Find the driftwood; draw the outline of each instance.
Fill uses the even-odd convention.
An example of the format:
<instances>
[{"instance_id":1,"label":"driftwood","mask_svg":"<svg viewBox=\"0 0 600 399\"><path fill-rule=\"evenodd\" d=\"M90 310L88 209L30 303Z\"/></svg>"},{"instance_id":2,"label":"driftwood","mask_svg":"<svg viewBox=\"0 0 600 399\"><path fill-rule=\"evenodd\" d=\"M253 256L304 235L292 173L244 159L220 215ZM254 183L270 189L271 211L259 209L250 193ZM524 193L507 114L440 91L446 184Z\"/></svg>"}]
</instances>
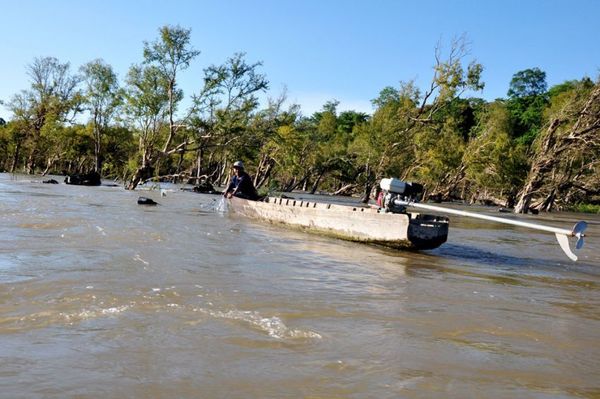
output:
<instances>
[{"instance_id":1,"label":"driftwood","mask_svg":"<svg viewBox=\"0 0 600 399\"><path fill-rule=\"evenodd\" d=\"M469 202L473 204L477 203L488 206L508 207L507 200L499 198L487 193L475 193L471 198Z\"/></svg>"},{"instance_id":2,"label":"driftwood","mask_svg":"<svg viewBox=\"0 0 600 399\"><path fill-rule=\"evenodd\" d=\"M332 193L332 195L347 196L351 195L355 190L357 186L356 184L347 184L339 189Z\"/></svg>"}]
</instances>

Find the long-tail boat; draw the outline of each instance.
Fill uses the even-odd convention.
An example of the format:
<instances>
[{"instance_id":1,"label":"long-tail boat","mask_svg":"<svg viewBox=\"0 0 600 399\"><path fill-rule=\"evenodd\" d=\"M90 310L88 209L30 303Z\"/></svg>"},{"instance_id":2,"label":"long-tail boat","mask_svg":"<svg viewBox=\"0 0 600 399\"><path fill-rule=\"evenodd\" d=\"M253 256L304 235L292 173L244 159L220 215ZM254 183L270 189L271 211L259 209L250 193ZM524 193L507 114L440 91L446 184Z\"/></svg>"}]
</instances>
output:
<instances>
[{"instance_id":1,"label":"long-tail boat","mask_svg":"<svg viewBox=\"0 0 600 399\"><path fill-rule=\"evenodd\" d=\"M576 249L580 249L583 245L584 230L588 227L586 222L580 221L570 230L510 219L502 218L419 203L423 187L417 183L404 182L394 178L381 180L382 193L376 206L356 205L345 205L290 198L268 197L259 202L236 197L230 199L231 209L237 214L274 223L297 227L310 232L315 232L347 240L391 247L424 250L437 248L447 240L450 219L446 217L407 211L409 207L438 212L482 219L555 233L561 248L569 258L575 261L578 257L570 250L568 237L577 237Z\"/></svg>"}]
</instances>

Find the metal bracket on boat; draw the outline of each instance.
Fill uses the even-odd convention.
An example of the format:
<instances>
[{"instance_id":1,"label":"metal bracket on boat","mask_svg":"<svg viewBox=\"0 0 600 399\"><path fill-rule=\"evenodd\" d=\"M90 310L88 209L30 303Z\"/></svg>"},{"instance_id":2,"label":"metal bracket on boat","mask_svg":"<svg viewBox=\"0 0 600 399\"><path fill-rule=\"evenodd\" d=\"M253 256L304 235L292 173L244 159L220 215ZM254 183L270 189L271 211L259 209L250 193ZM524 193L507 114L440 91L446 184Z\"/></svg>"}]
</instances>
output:
<instances>
[{"instance_id":1,"label":"metal bracket on boat","mask_svg":"<svg viewBox=\"0 0 600 399\"><path fill-rule=\"evenodd\" d=\"M572 230L570 230L537 224L522 221L491 216L453 209L446 208L424 204L413 202L409 202L396 200L397 205L407 206L434 211L450 214L475 218L523 227L554 233L563 252L573 261L577 261L578 257L571 249L569 245L569 237L577 237L575 248L577 250L582 248L584 244L584 232L587 228L587 222L581 221L575 224Z\"/></svg>"}]
</instances>

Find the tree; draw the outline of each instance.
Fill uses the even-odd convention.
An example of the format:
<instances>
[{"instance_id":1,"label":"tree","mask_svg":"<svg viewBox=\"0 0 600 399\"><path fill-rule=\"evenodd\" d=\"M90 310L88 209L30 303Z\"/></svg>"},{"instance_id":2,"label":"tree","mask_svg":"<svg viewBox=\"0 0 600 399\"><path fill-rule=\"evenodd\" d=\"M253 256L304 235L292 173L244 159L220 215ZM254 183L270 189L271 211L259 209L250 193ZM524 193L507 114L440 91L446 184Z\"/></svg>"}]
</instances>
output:
<instances>
[{"instance_id":1,"label":"tree","mask_svg":"<svg viewBox=\"0 0 600 399\"><path fill-rule=\"evenodd\" d=\"M399 90L395 88L390 86L386 86L385 88L381 90L377 98L371 100L373 107L377 108L381 108L387 104L401 101L400 100L400 94Z\"/></svg>"},{"instance_id":2,"label":"tree","mask_svg":"<svg viewBox=\"0 0 600 399\"><path fill-rule=\"evenodd\" d=\"M122 101L122 94L118 82L117 77L111 66L107 64L101 59L97 59L88 63L81 67L82 72L85 85L84 98L84 107L90 112L93 129L94 145L94 154L95 158L94 169L96 172L101 173L102 169L101 147L102 139L109 127L110 121L117 111Z\"/></svg>"},{"instance_id":3,"label":"tree","mask_svg":"<svg viewBox=\"0 0 600 399\"><path fill-rule=\"evenodd\" d=\"M473 193L472 202L479 200L485 202L491 202L505 206L513 206L516 194L524 181L528 165L525 151L522 146L514 142L509 135L510 127L510 115L504 101L496 101L485 106L477 115L477 128L474 133L474 137L468 144L463 157L463 163L466 168L466 179Z\"/></svg>"},{"instance_id":4,"label":"tree","mask_svg":"<svg viewBox=\"0 0 600 399\"><path fill-rule=\"evenodd\" d=\"M178 26L165 26L159 29L160 37L152 43L144 42L144 64L152 68L147 74L143 71L133 72L139 77L146 78L163 87L156 87L159 92L159 96L150 101L153 105L149 110L157 112L155 100L159 98L161 93L165 93L167 98L166 113L168 124L168 133L160 151L155 148L153 153L147 148L141 149L146 157L142 162L142 166L137 170L128 186L129 189L134 189L142 179L148 178L161 159L165 158L172 154L184 151L189 142L186 137L180 138L181 142L174 145L177 132L186 125L190 115L185 116L179 121L174 120L178 105L183 97L183 93L177 86L178 73L188 68L191 62L200 52L190 47L191 30L182 28ZM155 113L145 120L156 122L157 113ZM146 91L148 97L154 96ZM142 141L145 145L149 142Z\"/></svg>"},{"instance_id":5,"label":"tree","mask_svg":"<svg viewBox=\"0 0 600 399\"><path fill-rule=\"evenodd\" d=\"M537 68L520 71L513 75L508 92L509 99L508 106L511 114L512 136L517 139L523 144L529 146L537 136L542 124L543 111L548 103L546 92L547 88L546 80L546 73Z\"/></svg>"},{"instance_id":6,"label":"tree","mask_svg":"<svg viewBox=\"0 0 600 399\"><path fill-rule=\"evenodd\" d=\"M144 60L145 64L156 65L167 86L166 90L168 97L168 107L169 135L163 146L163 153L169 148L177 130L181 125L175 123L174 117L178 104L183 97L183 92L177 88L177 76L179 72L188 68L192 60L198 56L201 52L190 47L191 33L191 29L185 29L178 26L165 26L160 29L160 39L152 43L145 43L144 48Z\"/></svg>"},{"instance_id":7,"label":"tree","mask_svg":"<svg viewBox=\"0 0 600 399\"><path fill-rule=\"evenodd\" d=\"M249 151L255 154L259 149L261 141L255 140L249 127L252 115L259 105L257 94L268 89L268 81L264 75L258 72L263 62L249 63L245 60L245 53L237 53L220 65L212 65L204 70L204 84L200 93L194 96L194 110L192 126L196 132L196 139L198 155L198 168L200 169L202 161L202 154L208 148L219 148L230 154L223 153L225 164L227 157L245 159L250 155ZM221 171L225 169L222 164ZM219 175L218 180L223 176Z\"/></svg>"},{"instance_id":8,"label":"tree","mask_svg":"<svg viewBox=\"0 0 600 399\"><path fill-rule=\"evenodd\" d=\"M269 98L268 103L266 108L255 113L250 124L249 128L254 139L257 150L256 158L258 162L254 176L254 181L255 187L259 188L269 181L277 165L282 166L293 142L283 144L284 140L285 132L289 132L298 119L300 111L298 104L292 104L285 108L284 105L287 100L287 94L285 90L275 99ZM275 188L276 182L270 187Z\"/></svg>"},{"instance_id":9,"label":"tree","mask_svg":"<svg viewBox=\"0 0 600 399\"><path fill-rule=\"evenodd\" d=\"M372 189L381 178L388 176L405 177L405 173L410 170L414 153L412 135L399 132L405 132L410 121L402 117L416 108L420 94L412 82L402 83L397 93L397 100L388 100L382 103L367 123L358 125L355 130L354 138L348 149L353 154L356 164L362 166L363 172L357 179L364 187L362 202L368 202Z\"/></svg>"},{"instance_id":10,"label":"tree","mask_svg":"<svg viewBox=\"0 0 600 399\"><path fill-rule=\"evenodd\" d=\"M153 66L144 67L138 66L132 66L128 73L126 81L127 86L125 94L125 112L130 123L134 124L137 134L141 161L129 185L129 189L134 189L142 178L151 177L154 171L154 163L157 158L157 148L159 144L161 128L165 125L168 103L168 96L163 76L157 68Z\"/></svg>"},{"instance_id":11,"label":"tree","mask_svg":"<svg viewBox=\"0 0 600 399\"><path fill-rule=\"evenodd\" d=\"M512 99L517 98L521 98L544 95L547 89L546 74L537 67L517 72L513 76L510 83L508 93L508 97Z\"/></svg>"},{"instance_id":12,"label":"tree","mask_svg":"<svg viewBox=\"0 0 600 399\"><path fill-rule=\"evenodd\" d=\"M422 92L411 82L401 82L400 90L395 92L386 87L374 104L383 104L375 113L372 120L373 126L369 133L386 136L377 138L358 138L362 146L375 144L379 148L372 148L367 154L376 155L377 159L368 158L365 168L365 174L370 176L365 183L364 201L368 200L370 191L377 180L387 173L399 173L408 178L414 170L421 168L422 173L428 165L415 163L417 151L422 152L429 151L422 145L441 142L437 140L420 140L420 149L415 146L417 142L413 139L416 133L425 129L432 134L442 135L448 131L443 129L444 121L439 115L467 90L480 90L485 86L481 80L482 66L474 61L470 62L465 68L464 59L468 53L468 44L464 36L452 41L450 49L444 60L440 44L435 48L435 61L433 77L428 88ZM426 158L419 158L423 162L428 162ZM447 181L458 181L449 177Z\"/></svg>"},{"instance_id":13,"label":"tree","mask_svg":"<svg viewBox=\"0 0 600 399\"><path fill-rule=\"evenodd\" d=\"M371 117L367 114L362 112L350 111L344 111L339 114L337 118L338 132L345 135L347 140L351 139L352 134L355 127L359 125L367 122Z\"/></svg>"},{"instance_id":14,"label":"tree","mask_svg":"<svg viewBox=\"0 0 600 399\"><path fill-rule=\"evenodd\" d=\"M78 76L69 74L69 63L61 63L55 57L46 57L44 58L36 58L27 68L31 81L31 88L14 96L8 106L16 120L20 121L25 132L29 152L26 164L27 173L34 173L37 165L42 160L39 151L41 144L41 133L46 123L51 121L68 122L80 111L79 105L81 100L80 94L77 90L77 86L80 80Z\"/></svg>"},{"instance_id":15,"label":"tree","mask_svg":"<svg viewBox=\"0 0 600 399\"><path fill-rule=\"evenodd\" d=\"M535 151L529 172L524 185L520 192L515 212L525 213L532 208L547 211L552 210L558 199L571 197L576 192L599 195L600 170L600 82L592 86L584 80L572 90L565 91L559 95L554 97L549 112L549 118L545 130L536 142Z\"/></svg>"}]
</instances>

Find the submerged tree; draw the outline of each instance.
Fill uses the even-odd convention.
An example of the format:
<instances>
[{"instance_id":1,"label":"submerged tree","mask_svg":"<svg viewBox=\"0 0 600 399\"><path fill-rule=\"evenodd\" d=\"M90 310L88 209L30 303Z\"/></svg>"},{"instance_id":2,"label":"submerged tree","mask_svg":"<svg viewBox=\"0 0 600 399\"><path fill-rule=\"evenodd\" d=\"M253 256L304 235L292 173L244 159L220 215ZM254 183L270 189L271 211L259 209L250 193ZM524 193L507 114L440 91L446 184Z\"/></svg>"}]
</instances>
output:
<instances>
[{"instance_id":1,"label":"submerged tree","mask_svg":"<svg viewBox=\"0 0 600 399\"><path fill-rule=\"evenodd\" d=\"M159 164L160 160L170 155L184 150L188 143L187 137L176 137L179 130L185 127L188 117L183 117L181 121L176 120L177 107L183 97L183 92L178 88L177 83L178 74L189 67L190 63L200 52L192 48L190 44L191 36L191 30L182 28L178 26L164 26L159 31L161 37L152 43L144 43L144 64L150 69L132 72L147 83L155 83L158 95L147 92L144 93L149 97L155 97L149 101L154 105L147 109L155 114L148 115L147 122L151 120L153 129L159 127L153 124L157 119L156 101L163 92L166 96L166 103L165 114L168 130L166 138L160 148L143 148L142 151L145 155L140 166L129 183L128 188L134 190L140 181L150 177L155 167ZM148 140L141 140L142 145L150 144ZM134 84L133 90L140 90ZM158 143L152 141L153 146ZM153 139L158 138L153 134Z\"/></svg>"},{"instance_id":2,"label":"submerged tree","mask_svg":"<svg viewBox=\"0 0 600 399\"><path fill-rule=\"evenodd\" d=\"M31 83L31 88L14 96L8 106L22 130L24 141L21 145L28 146L28 153L26 163L26 173L34 173L39 163L43 161L40 151L43 147L42 142L42 130L46 124L52 121L62 123L71 121L75 114L80 111L79 106L81 99L77 86L80 80L78 76L70 74L69 63L62 63L54 57L47 57L43 58L36 58L27 68Z\"/></svg>"},{"instance_id":3,"label":"submerged tree","mask_svg":"<svg viewBox=\"0 0 600 399\"><path fill-rule=\"evenodd\" d=\"M129 122L133 124L137 133L141 162L138 166L136 174L130 184L129 188L134 189L142 178L152 176L154 169L154 162L157 157L156 153L161 137L161 128L166 125L165 119L168 103L168 96L165 89L166 85L161 74L156 67L150 67L132 66L129 71L126 81L127 85L125 97L125 112Z\"/></svg>"},{"instance_id":4,"label":"submerged tree","mask_svg":"<svg viewBox=\"0 0 600 399\"><path fill-rule=\"evenodd\" d=\"M84 106L90 113L90 122L92 126L94 142L94 170L100 174L102 170L102 164L101 147L103 137L108 130L113 117L121 104L122 100L122 94L119 86L117 77L111 66L107 64L101 59L97 59L86 64L81 69L85 85L84 95Z\"/></svg>"}]
</instances>

